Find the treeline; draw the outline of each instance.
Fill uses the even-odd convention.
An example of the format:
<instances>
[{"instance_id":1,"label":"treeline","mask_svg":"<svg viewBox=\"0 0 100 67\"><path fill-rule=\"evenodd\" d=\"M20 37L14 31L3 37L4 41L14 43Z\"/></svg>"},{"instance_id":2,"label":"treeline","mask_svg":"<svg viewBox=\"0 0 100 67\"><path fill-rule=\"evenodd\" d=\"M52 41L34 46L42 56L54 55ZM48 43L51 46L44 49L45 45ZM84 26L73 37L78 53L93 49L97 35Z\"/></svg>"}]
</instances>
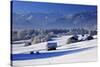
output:
<instances>
[{"instance_id":1,"label":"treeline","mask_svg":"<svg viewBox=\"0 0 100 67\"><path fill-rule=\"evenodd\" d=\"M87 34L96 35L97 33L97 31L95 30L90 31L82 28L79 28L75 29L56 29L44 30L40 29L34 30L35 29L31 30L19 30L10 32L12 33L12 41L19 40L28 39L38 37L47 37L48 38L57 36L68 35L82 34Z\"/></svg>"}]
</instances>

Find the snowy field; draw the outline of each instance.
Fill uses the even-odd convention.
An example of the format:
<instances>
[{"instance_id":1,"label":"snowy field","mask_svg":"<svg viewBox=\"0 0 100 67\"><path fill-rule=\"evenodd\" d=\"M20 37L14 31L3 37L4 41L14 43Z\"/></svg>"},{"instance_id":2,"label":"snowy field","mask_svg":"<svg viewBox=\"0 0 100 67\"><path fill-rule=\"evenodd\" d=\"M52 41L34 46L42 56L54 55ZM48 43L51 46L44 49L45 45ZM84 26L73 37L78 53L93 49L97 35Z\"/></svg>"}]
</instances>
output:
<instances>
[{"instance_id":1,"label":"snowy field","mask_svg":"<svg viewBox=\"0 0 100 67\"><path fill-rule=\"evenodd\" d=\"M47 51L45 45L46 47L47 42L40 43L35 45L36 44L24 47L26 46L23 45L25 45L24 43L20 44L13 44L12 59L13 62L12 63L13 66L23 66L32 65L47 64L52 64L65 63L80 62L96 61L97 59L97 36L94 36L94 39L90 40L83 41L69 44L66 44L68 38L72 37L70 36L63 36L59 38L57 38L53 41L57 42L57 46L58 46L56 50L51 51ZM27 53L31 51L38 51L41 53L37 54L29 54ZM51 42L53 42L52 40Z\"/></svg>"}]
</instances>

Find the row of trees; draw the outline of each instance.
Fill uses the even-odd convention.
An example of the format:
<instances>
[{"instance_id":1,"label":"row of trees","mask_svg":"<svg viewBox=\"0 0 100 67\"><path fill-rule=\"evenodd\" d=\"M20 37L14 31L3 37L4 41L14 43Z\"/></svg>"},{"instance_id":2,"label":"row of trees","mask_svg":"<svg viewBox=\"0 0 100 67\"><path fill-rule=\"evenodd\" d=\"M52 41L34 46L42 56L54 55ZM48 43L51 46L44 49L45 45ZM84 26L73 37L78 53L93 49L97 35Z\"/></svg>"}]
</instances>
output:
<instances>
[{"instance_id":1,"label":"row of trees","mask_svg":"<svg viewBox=\"0 0 100 67\"><path fill-rule=\"evenodd\" d=\"M82 34L88 34L88 33L92 35L96 35L97 33L98 32L94 30L90 31L87 30L82 28L79 28L75 29L57 29L43 30L39 29L35 30L24 30L12 31L12 41L19 40L27 39L39 37L43 38L44 36L44 40L45 39L44 35L45 36L48 38L55 36L64 35L69 35Z\"/></svg>"}]
</instances>

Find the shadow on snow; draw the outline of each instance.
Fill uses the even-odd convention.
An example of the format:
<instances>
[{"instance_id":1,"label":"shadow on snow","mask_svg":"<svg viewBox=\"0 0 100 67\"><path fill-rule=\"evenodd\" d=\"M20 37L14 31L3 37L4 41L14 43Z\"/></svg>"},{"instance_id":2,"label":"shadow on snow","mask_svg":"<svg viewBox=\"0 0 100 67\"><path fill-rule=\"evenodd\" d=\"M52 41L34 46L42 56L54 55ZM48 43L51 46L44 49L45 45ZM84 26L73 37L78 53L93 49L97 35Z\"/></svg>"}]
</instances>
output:
<instances>
[{"instance_id":1,"label":"shadow on snow","mask_svg":"<svg viewBox=\"0 0 100 67\"><path fill-rule=\"evenodd\" d=\"M60 56L70 54L79 52L87 50L94 48L95 47L87 47L89 48L84 48L72 50L69 50L57 52L44 53L34 54L13 54L11 55L11 59L12 61L21 60L25 60L38 59L42 59L47 58Z\"/></svg>"}]
</instances>

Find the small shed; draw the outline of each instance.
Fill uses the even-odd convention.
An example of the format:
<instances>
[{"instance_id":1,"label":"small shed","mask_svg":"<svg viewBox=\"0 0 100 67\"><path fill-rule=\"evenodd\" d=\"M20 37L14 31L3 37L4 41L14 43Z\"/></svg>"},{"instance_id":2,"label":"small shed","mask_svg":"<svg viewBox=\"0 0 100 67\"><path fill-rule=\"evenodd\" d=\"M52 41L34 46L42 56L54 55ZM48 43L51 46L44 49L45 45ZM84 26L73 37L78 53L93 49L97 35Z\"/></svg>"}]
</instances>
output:
<instances>
[{"instance_id":1,"label":"small shed","mask_svg":"<svg viewBox=\"0 0 100 67\"><path fill-rule=\"evenodd\" d=\"M57 46L57 42L48 42L47 45L47 49L48 51L52 50L56 50Z\"/></svg>"}]
</instances>

